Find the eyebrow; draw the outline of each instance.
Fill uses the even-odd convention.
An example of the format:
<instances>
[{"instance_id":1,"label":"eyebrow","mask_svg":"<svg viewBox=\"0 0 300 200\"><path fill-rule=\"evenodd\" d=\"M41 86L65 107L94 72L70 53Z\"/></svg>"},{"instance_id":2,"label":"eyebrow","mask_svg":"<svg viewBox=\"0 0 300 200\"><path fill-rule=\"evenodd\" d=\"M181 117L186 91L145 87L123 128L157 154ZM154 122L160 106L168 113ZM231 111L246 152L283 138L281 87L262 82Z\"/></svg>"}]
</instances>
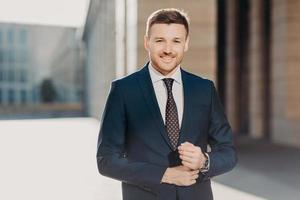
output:
<instances>
[{"instance_id":1,"label":"eyebrow","mask_svg":"<svg viewBox=\"0 0 300 200\"><path fill-rule=\"evenodd\" d=\"M184 38L179 37L176 37L172 39L178 40L182 40ZM154 37L154 39L166 39L163 37Z\"/></svg>"}]
</instances>

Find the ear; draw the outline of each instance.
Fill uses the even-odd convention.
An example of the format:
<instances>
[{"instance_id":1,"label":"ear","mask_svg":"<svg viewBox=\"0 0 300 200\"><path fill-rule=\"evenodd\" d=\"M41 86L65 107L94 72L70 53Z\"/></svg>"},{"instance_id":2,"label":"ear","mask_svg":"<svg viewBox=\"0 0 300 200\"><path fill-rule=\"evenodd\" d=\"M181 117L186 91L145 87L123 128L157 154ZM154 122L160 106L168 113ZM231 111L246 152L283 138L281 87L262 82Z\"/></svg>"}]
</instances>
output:
<instances>
[{"instance_id":1,"label":"ear","mask_svg":"<svg viewBox=\"0 0 300 200\"><path fill-rule=\"evenodd\" d=\"M149 37L145 35L144 38L144 46L145 50L149 51Z\"/></svg>"},{"instance_id":2,"label":"ear","mask_svg":"<svg viewBox=\"0 0 300 200\"><path fill-rule=\"evenodd\" d=\"M189 46L189 40L190 40L189 36L188 36L185 42L184 51L185 52L188 50Z\"/></svg>"}]
</instances>

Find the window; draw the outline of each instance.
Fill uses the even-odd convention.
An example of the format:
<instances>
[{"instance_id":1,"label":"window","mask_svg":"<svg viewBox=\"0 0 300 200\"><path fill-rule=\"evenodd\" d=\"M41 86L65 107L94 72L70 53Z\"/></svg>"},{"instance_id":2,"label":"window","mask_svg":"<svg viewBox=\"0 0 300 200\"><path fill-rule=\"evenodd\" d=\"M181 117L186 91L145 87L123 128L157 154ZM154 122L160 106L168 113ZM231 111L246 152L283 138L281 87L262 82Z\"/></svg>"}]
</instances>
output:
<instances>
[{"instance_id":1,"label":"window","mask_svg":"<svg viewBox=\"0 0 300 200\"><path fill-rule=\"evenodd\" d=\"M10 89L8 92L8 99L10 104L14 104L15 102L15 94L14 90Z\"/></svg>"},{"instance_id":2,"label":"window","mask_svg":"<svg viewBox=\"0 0 300 200\"><path fill-rule=\"evenodd\" d=\"M27 93L26 95L26 90L21 90L20 96L21 98L21 103L26 103L26 97Z\"/></svg>"},{"instance_id":3,"label":"window","mask_svg":"<svg viewBox=\"0 0 300 200\"><path fill-rule=\"evenodd\" d=\"M1 53L0 51L1 57L2 58L0 58L2 62L2 63L6 63L7 61L7 50L6 49L2 49L1 51L0 49Z\"/></svg>"},{"instance_id":4,"label":"window","mask_svg":"<svg viewBox=\"0 0 300 200\"><path fill-rule=\"evenodd\" d=\"M1 52L2 55L3 63L6 63L7 61L7 51L4 49L2 49L2 54Z\"/></svg>"},{"instance_id":5,"label":"window","mask_svg":"<svg viewBox=\"0 0 300 200\"><path fill-rule=\"evenodd\" d=\"M8 29L7 35L7 39L9 44L13 44L14 42L14 33L12 29L10 29L9 31Z\"/></svg>"},{"instance_id":6,"label":"window","mask_svg":"<svg viewBox=\"0 0 300 200\"><path fill-rule=\"evenodd\" d=\"M15 53L12 49L7 52L8 54L8 61L9 63L13 63L15 60Z\"/></svg>"},{"instance_id":7,"label":"window","mask_svg":"<svg viewBox=\"0 0 300 200\"><path fill-rule=\"evenodd\" d=\"M37 88L34 88L32 91L28 92L28 96L32 98L31 101L34 102L39 102L40 98L39 92Z\"/></svg>"},{"instance_id":8,"label":"window","mask_svg":"<svg viewBox=\"0 0 300 200\"><path fill-rule=\"evenodd\" d=\"M81 102L82 100L82 95L83 97L82 92L81 90L77 90L77 102Z\"/></svg>"},{"instance_id":9,"label":"window","mask_svg":"<svg viewBox=\"0 0 300 200\"><path fill-rule=\"evenodd\" d=\"M26 70L22 69L21 68L20 74L21 72L20 77L20 81L22 82L26 82L27 80L27 74Z\"/></svg>"},{"instance_id":10,"label":"window","mask_svg":"<svg viewBox=\"0 0 300 200\"><path fill-rule=\"evenodd\" d=\"M8 79L6 77L7 73L5 69L2 69L0 75L1 82L2 81L4 82Z\"/></svg>"},{"instance_id":11,"label":"window","mask_svg":"<svg viewBox=\"0 0 300 200\"><path fill-rule=\"evenodd\" d=\"M8 75L8 81L10 82L14 82L15 78L15 75L13 70L9 70Z\"/></svg>"},{"instance_id":12,"label":"window","mask_svg":"<svg viewBox=\"0 0 300 200\"><path fill-rule=\"evenodd\" d=\"M27 51L25 50L20 50L19 53L19 62L23 63L27 61Z\"/></svg>"},{"instance_id":13,"label":"window","mask_svg":"<svg viewBox=\"0 0 300 200\"><path fill-rule=\"evenodd\" d=\"M20 30L19 35L19 40L21 44L26 44L27 40L27 31L25 29L21 29L23 30Z\"/></svg>"}]
</instances>

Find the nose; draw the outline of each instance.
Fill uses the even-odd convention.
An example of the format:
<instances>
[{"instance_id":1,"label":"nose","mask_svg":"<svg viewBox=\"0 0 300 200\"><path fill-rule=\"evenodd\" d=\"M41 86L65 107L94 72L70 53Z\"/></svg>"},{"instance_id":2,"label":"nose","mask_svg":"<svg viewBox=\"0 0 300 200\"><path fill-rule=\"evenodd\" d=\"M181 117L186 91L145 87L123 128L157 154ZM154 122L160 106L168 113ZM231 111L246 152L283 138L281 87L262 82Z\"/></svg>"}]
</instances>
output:
<instances>
[{"instance_id":1,"label":"nose","mask_svg":"<svg viewBox=\"0 0 300 200\"><path fill-rule=\"evenodd\" d=\"M170 43L166 43L165 45L164 52L166 54L170 54L171 52L171 50L172 48Z\"/></svg>"}]
</instances>

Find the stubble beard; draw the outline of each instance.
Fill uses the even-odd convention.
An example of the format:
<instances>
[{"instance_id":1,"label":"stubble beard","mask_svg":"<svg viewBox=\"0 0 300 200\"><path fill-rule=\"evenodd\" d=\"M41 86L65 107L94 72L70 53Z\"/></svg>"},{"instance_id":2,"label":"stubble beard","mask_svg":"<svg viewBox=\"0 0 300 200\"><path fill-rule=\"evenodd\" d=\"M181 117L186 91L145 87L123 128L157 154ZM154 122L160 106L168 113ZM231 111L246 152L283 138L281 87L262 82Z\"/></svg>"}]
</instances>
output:
<instances>
[{"instance_id":1,"label":"stubble beard","mask_svg":"<svg viewBox=\"0 0 300 200\"><path fill-rule=\"evenodd\" d=\"M174 60L175 59L176 59L174 65L173 63L171 67L167 66L168 64L163 62L163 61L158 62L155 60L150 58L151 63L154 68L161 73L165 75L167 75L173 72L178 65L182 62L183 58L183 55L178 61L175 56ZM172 70L167 70L170 69Z\"/></svg>"}]
</instances>

